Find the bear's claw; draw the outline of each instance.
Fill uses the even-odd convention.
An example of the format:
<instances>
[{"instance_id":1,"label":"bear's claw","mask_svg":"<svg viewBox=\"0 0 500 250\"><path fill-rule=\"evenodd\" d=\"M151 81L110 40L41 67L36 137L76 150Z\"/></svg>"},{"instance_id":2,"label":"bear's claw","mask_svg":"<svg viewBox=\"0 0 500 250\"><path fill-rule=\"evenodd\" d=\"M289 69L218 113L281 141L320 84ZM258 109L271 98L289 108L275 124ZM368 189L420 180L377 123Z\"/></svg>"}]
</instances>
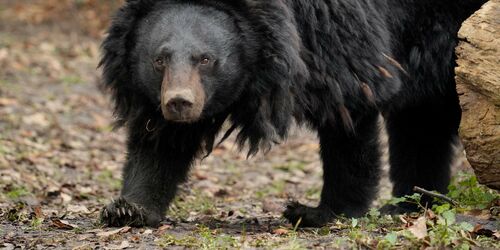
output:
<instances>
[{"instance_id":1,"label":"bear's claw","mask_svg":"<svg viewBox=\"0 0 500 250\"><path fill-rule=\"evenodd\" d=\"M102 209L100 216L100 220L104 225L112 227L130 226L139 227L147 226L151 226L146 219L147 217L145 209L138 205L131 203L127 202L124 198L120 198L113 201L107 206Z\"/></svg>"}]
</instances>

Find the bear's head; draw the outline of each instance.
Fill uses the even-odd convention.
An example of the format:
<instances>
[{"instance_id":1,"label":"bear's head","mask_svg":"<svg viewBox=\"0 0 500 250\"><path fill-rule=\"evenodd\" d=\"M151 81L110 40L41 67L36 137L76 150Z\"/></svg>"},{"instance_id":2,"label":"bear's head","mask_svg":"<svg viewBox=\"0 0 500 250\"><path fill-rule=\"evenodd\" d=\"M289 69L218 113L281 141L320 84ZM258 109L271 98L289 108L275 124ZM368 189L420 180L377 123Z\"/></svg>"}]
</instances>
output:
<instances>
[{"instance_id":1,"label":"bear's head","mask_svg":"<svg viewBox=\"0 0 500 250\"><path fill-rule=\"evenodd\" d=\"M302 47L291 12L282 0L128 0L125 6L120 9L103 44L103 57L101 62L104 72L104 82L113 91L119 123L126 123L144 114L146 106L155 108L156 113L147 115L162 116L166 123L196 123L217 119L216 124L220 125L228 118L233 124L232 132L236 127L240 129L238 140L242 144L248 141L250 145L250 153L255 153L261 146L285 136L293 113L293 85L303 83L309 73L300 55Z\"/></svg>"},{"instance_id":2,"label":"bear's head","mask_svg":"<svg viewBox=\"0 0 500 250\"><path fill-rule=\"evenodd\" d=\"M133 77L135 81L150 99L152 103L160 108L164 117L167 121L192 123L225 111L240 95L244 86L242 82L244 77L243 72L246 68L243 64L241 42L237 29L231 17L224 12L198 5L175 4L161 6L156 10L150 13L139 22L136 33L136 40L131 57L135 64Z\"/></svg>"}]
</instances>

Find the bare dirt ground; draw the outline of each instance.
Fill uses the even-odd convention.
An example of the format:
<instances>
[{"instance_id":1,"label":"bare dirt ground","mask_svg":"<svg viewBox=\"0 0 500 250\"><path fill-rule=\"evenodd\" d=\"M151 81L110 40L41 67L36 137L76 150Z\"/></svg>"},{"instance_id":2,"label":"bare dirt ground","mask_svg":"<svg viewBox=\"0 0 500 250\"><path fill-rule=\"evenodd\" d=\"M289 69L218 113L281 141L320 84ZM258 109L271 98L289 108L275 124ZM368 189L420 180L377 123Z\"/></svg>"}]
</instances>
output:
<instances>
[{"instance_id":1,"label":"bare dirt ground","mask_svg":"<svg viewBox=\"0 0 500 250\"><path fill-rule=\"evenodd\" d=\"M0 249L116 249L197 248L216 249L239 248L293 249L312 248L325 249L357 246L373 249L377 242L356 242L346 230L353 227L342 222L320 229L297 231L280 216L288 199L296 199L304 203L314 204L318 202L321 185L321 168L318 156L318 145L314 134L302 129L295 129L286 144L276 146L270 153L247 160L244 152L240 153L230 140L214 150L212 156L196 164L191 173L190 181L183 186L179 196L169 211L163 226L157 229L103 228L98 222L99 209L119 194L121 166L124 160L124 130L111 131L112 114L108 97L98 88L99 74L97 68L101 33L89 35L71 22L51 21L38 24L16 19L23 11L13 9L15 1L1 2L0 10ZM384 234L388 229L380 228L362 234ZM388 184L385 180L381 194L388 195Z\"/></svg>"}]
</instances>

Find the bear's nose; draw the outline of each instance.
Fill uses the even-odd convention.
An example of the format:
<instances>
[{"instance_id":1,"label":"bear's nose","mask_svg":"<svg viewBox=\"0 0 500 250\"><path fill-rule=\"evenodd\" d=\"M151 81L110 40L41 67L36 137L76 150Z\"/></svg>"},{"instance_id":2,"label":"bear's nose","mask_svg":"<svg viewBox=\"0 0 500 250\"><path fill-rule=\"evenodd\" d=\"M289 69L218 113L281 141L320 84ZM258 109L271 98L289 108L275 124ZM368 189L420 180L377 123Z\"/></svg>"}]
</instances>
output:
<instances>
[{"instance_id":1,"label":"bear's nose","mask_svg":"<svg viewBox=\"0 0 500 250\"><path fill-rule=\"evenodd\" d=\"M166 105L168 110L173 113L177 113L178 114L190 109L193 105L193 102L182 97L175 97L168 101Z\"/></svg>"}]
</instances>

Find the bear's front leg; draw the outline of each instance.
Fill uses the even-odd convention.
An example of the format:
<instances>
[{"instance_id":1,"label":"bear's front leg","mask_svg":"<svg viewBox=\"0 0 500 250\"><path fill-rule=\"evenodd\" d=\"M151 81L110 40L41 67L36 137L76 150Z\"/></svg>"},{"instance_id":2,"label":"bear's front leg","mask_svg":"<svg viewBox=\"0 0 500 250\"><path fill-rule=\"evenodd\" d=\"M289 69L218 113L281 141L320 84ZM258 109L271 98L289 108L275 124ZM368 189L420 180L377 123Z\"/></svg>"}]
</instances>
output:
<instances>
[{"instance_id":1,"label":"bear's front leg","mask_svg":"<svg viewBox=\"0 0 500 250\"><path fill-rule=\"evenodd\" d=\"M138 227L147 226L156 227L162 221L169 204L174 197L177 190L178 185L186 180L187 173L199 148L199 140L192 138L185 141L176 141L172 135L166 134L156 136L152 139L139 134L130 133L128 144L128 155L124 170L123 179L123 186L120 197L114 200L101 211L101 222L106 225L115 227L130 226Z\"/></svg>"},{"instance_id":2,"label":"bear's front leg","mask_svg":"<svg viewBox=\"0 0 500 250\"><path fill-rule=\"evenodd\" d=\"M293 224L305 227L321 227L334 220L336 216L343 215L350 217L361 217L368 211L369 206L376 195L379 178L380 162L381 155L378 142L379 130L378 126L379 112L374 109L369 109L363 112L351 112L354 127L354 131L346 131L341 124L321 126L318 130L321 147L321 155L323 162L323 177L324 181L320 204L316 207L310 207L295 202L288 205L283 215Z\"/></svg>"}]
</instances>

